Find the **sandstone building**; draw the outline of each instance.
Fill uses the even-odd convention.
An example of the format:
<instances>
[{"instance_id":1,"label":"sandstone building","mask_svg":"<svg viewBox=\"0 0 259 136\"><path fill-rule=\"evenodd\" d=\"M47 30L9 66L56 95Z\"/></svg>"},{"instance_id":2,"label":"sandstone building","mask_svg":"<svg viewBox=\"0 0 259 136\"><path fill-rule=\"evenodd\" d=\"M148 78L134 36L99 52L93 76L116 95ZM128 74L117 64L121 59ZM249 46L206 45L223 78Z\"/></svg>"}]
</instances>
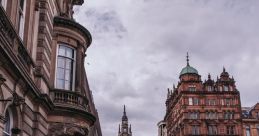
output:
<instances>
[{"instance_id":1,"label":"sandstone building","mask_svg":"<svg viewBox=\"0 0 259 136\"><path fill-rule=\"evenodd\" d=\"M0 0L0 135L8 136L12 135L23 136L102 136L97 111L93 102L92 94L89 88L84 63L86 57L85 52L90 45L92 39L89 31L73 19L73 9L74 5L82 5L85 0Z\"/></svg>"},{"instance_id":2,"label":"sandstone building","mask_svg":"<svg viewBox=\"0 0 259 136\"><path fill-rule=\"evenodd\" d=\"M122 118L122 122L120 126L119 124L118 136L132 136L131 125L128 124L128 118L126 114L126 109L124 104L124 109Z\"/></svg>"}]
</instances>

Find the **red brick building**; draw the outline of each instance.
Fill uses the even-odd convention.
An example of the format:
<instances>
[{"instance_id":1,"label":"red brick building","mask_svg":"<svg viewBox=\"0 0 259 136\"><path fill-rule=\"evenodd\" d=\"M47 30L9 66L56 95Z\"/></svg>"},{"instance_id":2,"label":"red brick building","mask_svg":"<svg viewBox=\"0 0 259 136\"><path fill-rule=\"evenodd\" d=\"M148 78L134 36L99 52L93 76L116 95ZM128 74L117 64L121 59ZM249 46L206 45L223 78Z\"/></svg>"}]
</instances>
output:
<instances>
[{"instance_id":1,"label":"red brick building","mask_svg":"<svg viewBox=\"0 0 259 136\"><path fill-rule=\"evenodd\" d=\"M183 68L180 74L179 79L178 85L173 87L172 89L168 89L168 94L166 102L166 114L164 119L166 126L167 136L184 136L195 135L199 136L212 135L229 135L233 136L238 135L242 135L242 120L240 96L239 92L236 88L234 78L229 76L228 72L224 68L222 72L219 77L214 81L209 74L208 79L203 82L201 79L201 77L196 69L190 66L188 55L187 57L187 66Z\"/></svg>"},{"instance_id":2,"label":"red brick building","mask_svg":"<svg viewBox=\"0 0 259 136\"><path fill-rule=\"evenodd\" d=\"M243 117L242 115L243 131L243 135L246 136L259 136L259 103L257 103L252 107L244 107L243 106L242 111Z\"/></svg>"}]
</instances>

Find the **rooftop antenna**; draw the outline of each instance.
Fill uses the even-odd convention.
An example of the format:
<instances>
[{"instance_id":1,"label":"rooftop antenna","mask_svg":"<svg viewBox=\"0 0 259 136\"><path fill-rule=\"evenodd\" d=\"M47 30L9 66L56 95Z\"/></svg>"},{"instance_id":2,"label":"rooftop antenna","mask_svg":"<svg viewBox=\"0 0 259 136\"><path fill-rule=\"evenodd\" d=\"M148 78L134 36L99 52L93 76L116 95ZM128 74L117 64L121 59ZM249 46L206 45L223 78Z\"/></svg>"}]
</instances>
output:
<instances>
[{"instance_id":1,"label":"rooftop antenna","mask_svg":"<svg viewBox=\"0 0 259 136\"><path fill-rule=\"evenodd\" d=\"M191 66L189 64L189 53L187 51L187 57L186 55L187 60L186 58L187 62L187 66Z\"/></svg>"}]
</instances>

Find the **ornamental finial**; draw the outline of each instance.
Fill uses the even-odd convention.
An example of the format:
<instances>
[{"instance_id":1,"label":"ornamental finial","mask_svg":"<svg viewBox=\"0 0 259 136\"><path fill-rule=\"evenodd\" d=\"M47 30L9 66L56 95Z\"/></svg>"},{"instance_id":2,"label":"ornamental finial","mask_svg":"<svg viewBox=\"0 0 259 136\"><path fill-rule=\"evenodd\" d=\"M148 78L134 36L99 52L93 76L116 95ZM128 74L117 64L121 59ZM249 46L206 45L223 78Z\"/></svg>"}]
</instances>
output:
<instances>
[{"instance_id":1,"label":"ornamental finial","mask_svg":"<svg viewBox=\"0 0 259 136\"><path fill-rule=\"evenodd\" d=\"M186 58L187 62L187 66L189 66L189 53L187 51L187 55L186 57L187 59Z\"/></svg>"}]
</instances>

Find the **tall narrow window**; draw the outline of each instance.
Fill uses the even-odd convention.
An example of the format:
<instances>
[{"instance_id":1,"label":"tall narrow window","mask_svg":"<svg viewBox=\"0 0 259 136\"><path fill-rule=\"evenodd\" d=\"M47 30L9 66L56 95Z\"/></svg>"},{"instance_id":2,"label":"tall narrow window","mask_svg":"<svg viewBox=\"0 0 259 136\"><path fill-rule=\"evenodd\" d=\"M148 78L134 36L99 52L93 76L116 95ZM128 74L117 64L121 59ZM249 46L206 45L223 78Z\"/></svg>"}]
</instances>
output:
<instances>
[{"instance_id":1,"label":"tall narrow window","mask_svg":"<svg viewBox=\"0 0 259 136\"><path fill-rule=\"evenodd\" d=\"M74 69L75 53L74 49L67 47L69 46L64 45L60 45L58 51L57 62L56 79L56 88L61 89L69 90L73 90L73 73Z\"/></svg>"},{"instance_id":2,"label":"tall narrow window","mask_svg":"<svg viewBox=\"0 0 259 136\"><path fill-rule=\"evenodd\" d=\"M25 9L26 3L25 5L26 1L27 0L19 0L19 10L18 8L19 12L19 14L18 18L19 16L18 21L18 32L21 39L23 40L24 32L24 28L25 14Z\"/></svg>"},{"instance_id":3,"label":"tall narrow window","mask_svg":"<svg viewBox=\"0 0 259 136\"><path fill-rule=\"evenodd\" d=\"M7 0L0 0L1 5L6 11L7 1Z\"/></svg>"},{"instance_id":4,"label":"tall narrow window","mask_svg":"<svg viewBox=\"0 0 259 136\"><path fill-rule=\"evenodd\" d=\"M7 109L5 116L4 130L3 133L4 136L11 136L11 116L9 111Z\"/></svg>"},{"instance_id":5,"label":"tall narrow window","mask_svg":"<svg viewBox=\"0 0 259 136\"><path fill-rule=\"evenodd\" d=\"M229 91L229 90L228 86L224 85L224 91Z\"/></svg>"},{"instance_id":6,"label":"tall narrow window","mask_svg":"<svg viewBox=\"0 0 259 136\"><path fill-rule=\"evenodd\" d=\"M222 86L219 86L219 91L222 91Z\"/></svg>"},{"instance_id":7,"label":"tall narrow window","mask_svg":"<svg viewBox=\"0 0 259 136\"><path fill-rule=\"evenodd\" d=\"M246 136L250 136L251 135L250 132L250 127L248 126L246 126Z\"/></svg>"},{"instance_id":8,"label":"tall narrow window","mask_svg":"<svg viewBox=\"0 0 259 136\"><path fill-rule=\"evenodd\" d=\"M229 98L226 98L225 100L225 104L228 106L232 105L231 104L231 100L233 99Z\"/></svg>"},{"instance_id":9,"label":"tall narrow window","mask_svg":"<svg viewBox=\"0 0 259 136\"><path fill-rule=\"evenodd\" d=\"M259 112L256 112L256 118L259 119Z\"/></svg>"},{"instance_id":10,"label":"tall narrow window","mask_svg":"<svg viewBox=\"0 0 259 136\"><path fill-rule=\"evenodd\" d=\"M189 101L189 105L193 105L193 100L194 99L190 98L187 100Z\"/></svg>"},{"instance_id":11,"label":"tall narrow window","mask_svg":"<svg viewBox=\"0 0 259 136\"><path fill-rule=\"evenodd\" d=\"M207 86L208 91L212 91L212 86Z\"/></svg>"},{"instance_id":12,"label":"tall narrow window","mask_svg":"<svg viewBox=\"0 0 259 136\"><path fill-rule=\"evenodd\" d=\"M213 125L209 125L211 126L208 126L208 135L216 135L217 133L217 127Z\"/></svg>"},{"instance_id":13,"label":"tall narrow window","mask_svg":"<svg viewBox=\"0 0 259 136\"><path fill-rule=\"evenodd\" d=\"M227 130L226 128L227 132L227 135L234 135L235 134L235 130L234 126L227 126Z\"/></svg>"},{"instance_id":14,"label":"tall narrow window","mask_svg":"<svg viewBox=\"0 0 259 136\"><path fill-rule=\"evenodd\" d=\"M199 99L197 98L193 98L193 105L199 105Z\"/></svg>"},{"instance_id":15,"label":"tall narrow window","mask_svg":"<svg viewBox=\"0 0 259 136\"><path fill-rule=\"evenodd\" d=\"M192 127L192 135L199 135L199 126L195 125L193 126Z\"/></svg>"}]
</instances>

